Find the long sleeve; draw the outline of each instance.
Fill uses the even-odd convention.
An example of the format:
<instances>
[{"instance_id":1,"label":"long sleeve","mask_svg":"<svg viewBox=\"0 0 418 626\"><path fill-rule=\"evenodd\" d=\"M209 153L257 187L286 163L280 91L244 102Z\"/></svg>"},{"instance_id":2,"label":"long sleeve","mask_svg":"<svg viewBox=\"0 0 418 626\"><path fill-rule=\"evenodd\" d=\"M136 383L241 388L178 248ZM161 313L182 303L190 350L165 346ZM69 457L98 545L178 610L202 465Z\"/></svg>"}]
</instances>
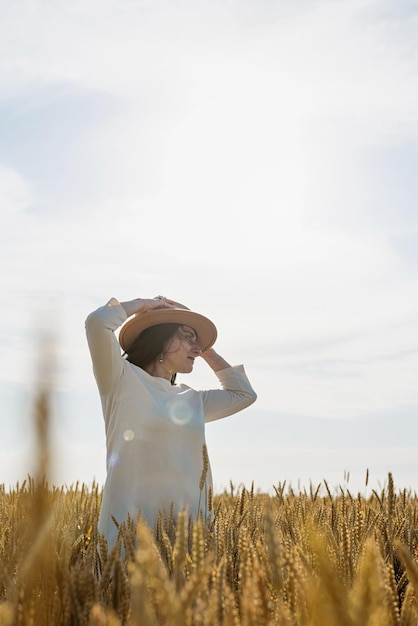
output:
<instances>
[{"instance_id":1,"label":"long sleeve","mask_svg":"<svg viewBox=\"0 0 418 626\"><path fill-rule=\"evenodd\" d=\"M112 388L115 382L121 376L123 369L123 361L119 344L115 336L114 331L121 326L127 318L126 312L120 304L118 300L111 298L108 303L90 314L87 318L85 323L87 339L92 360L94 373L101 396L107 394Z\"/></svg>"},{"instance_id":2,"label":"long sleeve","mask_svg":"<svg viewBox=\"0 0 418 626\"><path fill-rule=\"evenodd\" d=\"M216 373L222 388L214 390L202 391L202 395L205 418L206 423L212 421L226 417L240 411L255 402L257 396L250 383L247 377L243 366L239 365L232 367L223 369Z\"/></svg>"}]
</instances>

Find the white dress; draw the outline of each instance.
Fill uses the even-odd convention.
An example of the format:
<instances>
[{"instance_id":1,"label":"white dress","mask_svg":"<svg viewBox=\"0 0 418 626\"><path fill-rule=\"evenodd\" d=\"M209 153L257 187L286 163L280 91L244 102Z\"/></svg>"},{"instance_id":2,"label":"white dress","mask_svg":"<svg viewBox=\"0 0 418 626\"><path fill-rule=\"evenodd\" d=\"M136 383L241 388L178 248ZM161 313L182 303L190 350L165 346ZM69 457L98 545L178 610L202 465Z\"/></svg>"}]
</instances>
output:
<instances>
[{"instance_id":1,"label":"white dress","mask_svg":"<svg viewBox=\"0 0 418 626\"><path fill-rule=\"evenodd\" d=\"M184 507L195 518L200 509L205 519L206 493L212 482L210 465L207 472L205 488L201 491L199 486L203 467L203 447L205 443L205 423L228 416L247 407L255 401L256 395L247 378L242 365L227 368L216 372L221 388L211 390L197 391L183 384L173 385L166 379L151 376L146 371L123 358L119 344L114 333L128 317L117 299L112 298L107 304L89 315L86 321L86 332L96 380L100 394L106 430L107 460L107 473L99 520L99 531L105 535L110 546L115 542L117 531L112 516L119 522L126 521L128 514L134 521L139 511L153 529L159 510L168 512L172 503L175 514Z\"/></svg>"}]
</instances>

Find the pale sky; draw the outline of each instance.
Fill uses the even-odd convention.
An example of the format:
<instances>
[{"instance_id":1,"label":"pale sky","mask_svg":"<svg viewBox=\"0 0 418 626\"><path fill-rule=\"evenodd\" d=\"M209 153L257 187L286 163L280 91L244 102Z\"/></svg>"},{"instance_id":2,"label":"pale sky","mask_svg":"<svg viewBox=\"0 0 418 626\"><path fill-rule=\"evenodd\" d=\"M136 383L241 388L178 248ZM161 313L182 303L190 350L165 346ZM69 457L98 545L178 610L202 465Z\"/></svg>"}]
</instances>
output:
<instances>
[{"instance_id":1,"label":"pale sky","mask_svg":"<svg viewBox=\"0 0 418 626\"><path fill-rule=\"evenodd\" d=\"M84 333L84 317L113 296L122 300L164 294L212 318L218 328L217 350L233 364L243 363L258 395L257 403L242 413L206 428L215 485L252 482L263 490L285 480L293 485L323 481L338 485L350 471L353 488L363 483L367 467L375 484L383 484L390 470L399 487L418 489L418 5L411 0L241 0L73 0L0 2L0 188L2 285L0 387L1 416L0 481L12 484L26 475L31 466L30 396L35 384L39 337L46 329L54 338L56 355L50 361L56 398L53 415L56 482L105 480L104 428ZM211 372L200 362L186 382L197 388L217 384Z\"/></svg>"}]
</instances>

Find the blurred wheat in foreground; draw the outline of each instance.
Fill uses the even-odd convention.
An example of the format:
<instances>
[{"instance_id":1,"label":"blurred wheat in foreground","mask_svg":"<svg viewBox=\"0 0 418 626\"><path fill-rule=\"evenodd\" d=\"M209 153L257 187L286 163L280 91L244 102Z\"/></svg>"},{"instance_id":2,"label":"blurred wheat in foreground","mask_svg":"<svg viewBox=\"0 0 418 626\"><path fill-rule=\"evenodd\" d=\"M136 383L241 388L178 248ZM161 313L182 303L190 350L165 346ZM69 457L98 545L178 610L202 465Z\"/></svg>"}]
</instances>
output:
<instances>
[{"instance_id":1,"label":"blurred wheat in foreground","mask_svg":"<svg viewBox=\"0 0 418 626\"><path fill-rule=\"evenodd\" d=\"M98 485L75 485L67 489L50 486L43 477L48 471L48 390L40 390L35 409L39 451L37 476L9 491L0 485L0 626L78 626L242 626L418 626L418 503L416 494L395 490L392 475L388 475L387 486L379 493L373 491L371 497L353 496L347 489L333 495L326 482L308 492L296 493L279 483L273 496L233 487L221 495L205 494L211 514L209 520L190 521L184 511L175 522L169 517L161 517L154 534L140 518L120 524L118 544L109 552L103 537L98 535L97 524L101 495Z\"/></svg>"},{"instance_id":2,"label":"blurred wheat in foreground","mask_svg":"<svg viewBox=\"0 0 418 626\"><path fill-rule=\"evenodd\" d=\"M146 626L226 625L265 626L270 625L365 626L396 625L418 625L418 514L417 497L405 492L396 493L389 474L388 487L367 500L343 491L338 495L319 495L320 489L298 494L279 486L274 497L242 489L213 497L214 518L209 524L201 520L192 524L183 513L175 525L172 519L160 519L155 536L140 519L121 525L118 545L109 554L96 526L101 494L97 486L87 489L84 485L63 489L51 488L44 482L31 479L7 493L3 487L0 493L0 625L115 625L128 624Z\"/></svg>"}]
</instances>

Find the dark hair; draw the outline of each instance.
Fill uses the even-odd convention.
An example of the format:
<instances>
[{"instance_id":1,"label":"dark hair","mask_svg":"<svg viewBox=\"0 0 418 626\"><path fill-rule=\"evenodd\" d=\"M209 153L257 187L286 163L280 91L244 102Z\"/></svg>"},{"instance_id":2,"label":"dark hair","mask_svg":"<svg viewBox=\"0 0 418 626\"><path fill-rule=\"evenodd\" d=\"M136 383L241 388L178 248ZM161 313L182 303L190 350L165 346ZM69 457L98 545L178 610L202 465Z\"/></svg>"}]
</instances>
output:
<instances>
[{"instance_id":1,"label":"dark hair","mask_svg":"<svg viewBox=\"0 0 418 626\"><path fill-rule=\"evenodd\" d=\"M125 352L126 358L128 361L144 369L159 358L164 352L168 343L174 336L182 324L168 323L152 326L142 331L138 336L128 347ZM175 381L175 373L171 381L173 385Z\"/></svg>"}]
</instances>

